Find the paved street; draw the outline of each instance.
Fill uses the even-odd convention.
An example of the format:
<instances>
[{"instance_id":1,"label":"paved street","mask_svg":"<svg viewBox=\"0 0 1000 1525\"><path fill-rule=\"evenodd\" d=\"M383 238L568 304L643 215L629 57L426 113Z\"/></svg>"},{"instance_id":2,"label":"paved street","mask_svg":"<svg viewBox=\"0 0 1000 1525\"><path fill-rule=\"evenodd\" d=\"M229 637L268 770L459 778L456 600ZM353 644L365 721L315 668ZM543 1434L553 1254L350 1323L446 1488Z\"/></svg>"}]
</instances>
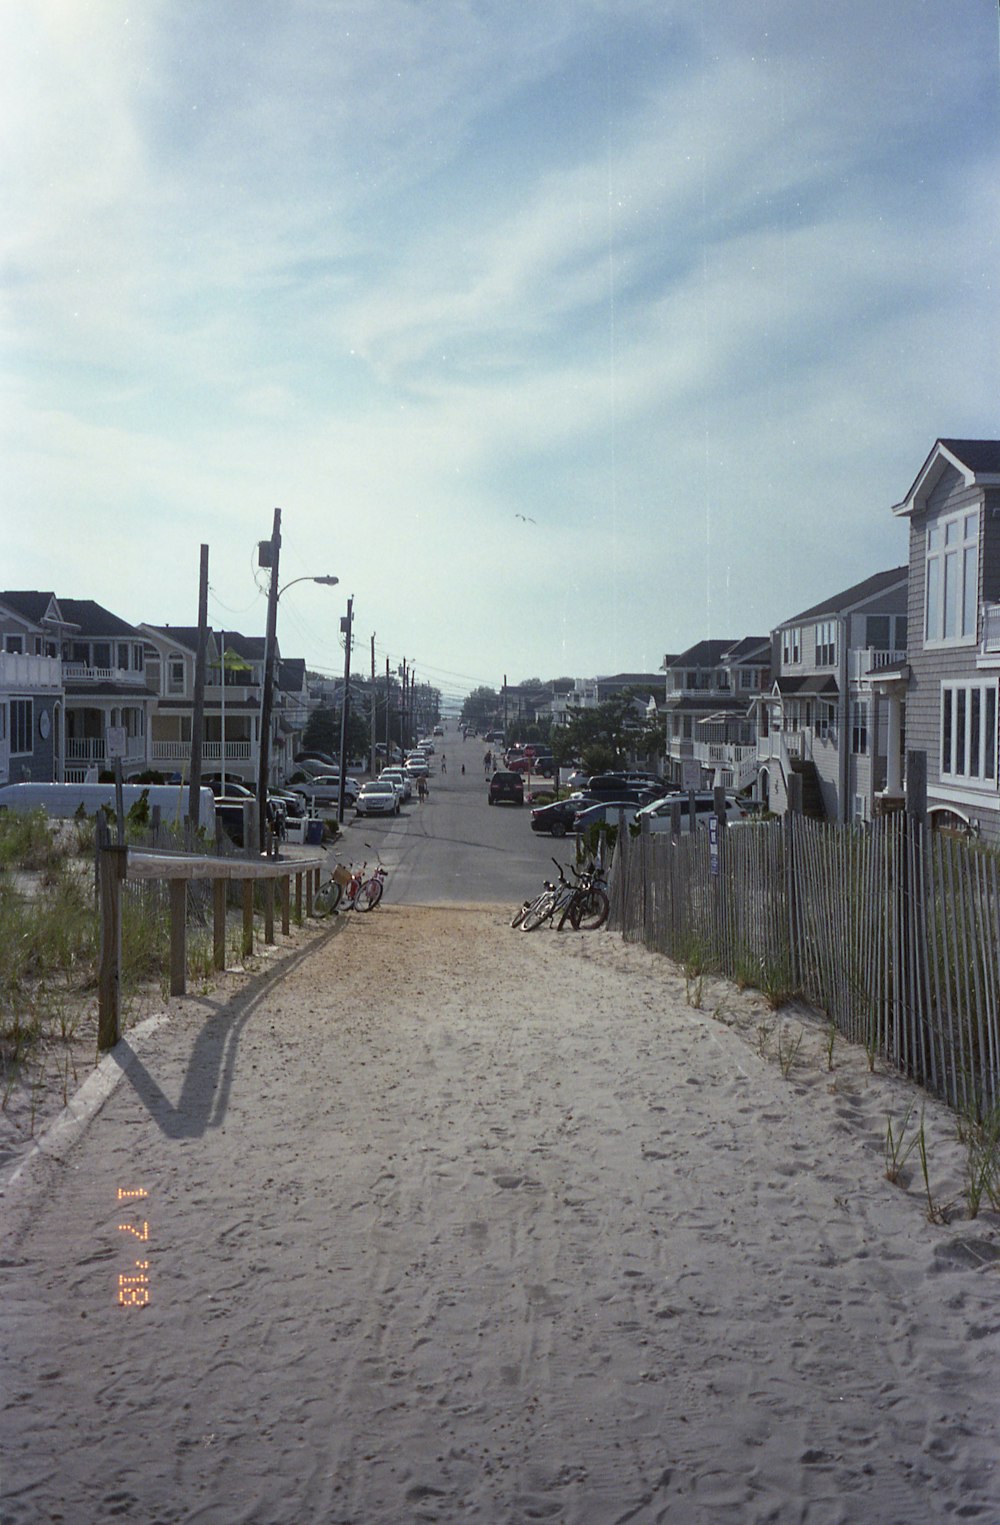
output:
<instances>
[{"instance_id":1,"label":"paved street","mask_svg":"<svg viewBox=\"0 0 1000 1525\"><path fill-rule=\"evenodd\" d=\"M415 796L398 818L354 818L351 812L346 813L343 855L357 861L378 853L391 872L391 899L402 904L489 903L517 904L552 871L552 856L567 864L573 858L572 844L530 831L530 806L487 805L483 760L487 747L481 739L463 740L451 726L443 738L437 738L429 798L421 807ZM446 775L439 770L442 753L448 762Z\"/></svg>"}]
</instances>

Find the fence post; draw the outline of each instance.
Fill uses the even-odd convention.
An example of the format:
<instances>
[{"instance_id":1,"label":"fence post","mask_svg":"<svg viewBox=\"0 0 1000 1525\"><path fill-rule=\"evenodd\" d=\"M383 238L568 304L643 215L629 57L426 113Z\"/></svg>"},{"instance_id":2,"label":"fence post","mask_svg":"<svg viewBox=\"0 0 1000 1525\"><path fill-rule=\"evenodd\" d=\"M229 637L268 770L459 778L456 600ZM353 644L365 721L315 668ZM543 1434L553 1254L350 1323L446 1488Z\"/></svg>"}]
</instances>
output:
<instances>
[{"instance_id":1,"label":"fence post","mask_svg":"<svg viewBox=\"0 0 1000 1525\"><path fill-rule=\"evenodd\" d=\"M303 873L300 871L295 874L295 917L297 925L301 926L303 917Z\"/></svg>"},{"instance_id":2,"label":"fence post","mask_svg":"<svg viewBox=\"0 0 1000 1525\"><path fill-rule=\"evenodd\" d=\"M172 996L186 994L186 881L182 879L170 879L169 884L170 922L170 992Z\"/></svg>"},{"instance_id":3,"label":"fence post","mask_svg":"<svg viewBox=\"0 0 1000 1525\"><path fill-rule=\"evenodd\" d=\"M112 1048L120 1039L121 987L121 886L127 868L127 846L110 844L106 819L100 812L97 817L97 871L100 913L101 940L100 944L98 1049L102 1051Z\"/></svg>"},{"instance_id":4,"label":"fence post","mask_svg":"<svg viewBox=\"0 0 1000 1525\"><path fill-rule=\"evenodd\" d=\"M253 947L254 880L245 880L242 885L243 901L243 928L242 951L244 958L253 954Z\"/></svg>"},{"instance_id":5,"label":"fence post","mask_svg":"<svg viewBox=\"0 0 1000 1525\"><path fill-rule=\"evenodd\" d=\"M227 881L220 878L213 881L213 925L214 967L222 972L225 968L226 934Z\"/></svg>"},{"instance_id":6,"label":"fence post","mask_svg":"<svg viewBox=\"0 0 1000 1525\"><path fill-rule=\"evenodd\" d=\"M268 877L264 883L264 916L265 920L264 939L265 943L271 944L275 942L274 919L274 878Z\"/></svg>"},{"instance_id":7,"label":"fence post","mask_svg":"<svg viewBox=\"0 0 1000 1525\"><path fill-rule=\"evenodd\" d=\"M283 935L288 936L290 932L290 875L285 874L281 879L281 926Z\"/></svg>"}]
</instances>

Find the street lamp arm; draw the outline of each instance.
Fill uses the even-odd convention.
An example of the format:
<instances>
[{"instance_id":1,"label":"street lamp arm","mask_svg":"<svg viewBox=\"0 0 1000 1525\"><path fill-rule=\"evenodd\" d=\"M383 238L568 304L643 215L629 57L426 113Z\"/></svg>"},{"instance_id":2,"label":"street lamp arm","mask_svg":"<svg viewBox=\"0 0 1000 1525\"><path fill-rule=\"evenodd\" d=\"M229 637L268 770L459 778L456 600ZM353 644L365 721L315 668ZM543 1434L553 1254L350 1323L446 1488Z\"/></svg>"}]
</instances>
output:
<instances>
[{"instance_id":1,"label":"street lamp arm","mask_svg":"<svg viewBox=\"0 0 1000 1525\"><path fill-rule=\"evenodd\" d=\"M277 592L276 597L278 598L290 587L297 583L304 581L309 581L326 586L333 586L339 584L339 578L331 575L323 575L317 576L305 575L294 579L283 585Z\"/></svg>"}]
</instances>

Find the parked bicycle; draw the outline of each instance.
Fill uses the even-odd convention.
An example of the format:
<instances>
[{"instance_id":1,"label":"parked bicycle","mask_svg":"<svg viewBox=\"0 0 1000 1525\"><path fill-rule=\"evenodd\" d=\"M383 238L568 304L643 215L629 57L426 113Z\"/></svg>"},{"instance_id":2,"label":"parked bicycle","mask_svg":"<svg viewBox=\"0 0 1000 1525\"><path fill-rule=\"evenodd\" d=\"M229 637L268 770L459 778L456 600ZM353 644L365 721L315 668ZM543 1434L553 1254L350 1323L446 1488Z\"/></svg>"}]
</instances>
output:
<instances>
[{"instance_id":1,"label":"parked bicycle","mask_svg":"<svg viewBox=\"0 0 1000 1525\"><path fill-rule=\"evenodd\" d=\"M562 930L568 920L575 931L598 929L607 919L610 907L602 871L591 865L586 870L571 869L577 883L568 880L561 866L553 858L558 874L558 883L546 882L544 888L533 900L526 901L512 919L511 925L527 932L537 929L547 921L554 921L558 913L557 930Z\"/></svg>"},{"instance_id":2,"label":"parked bicycle","mask_svg":"<svg viewBox=\"0 0 1000 1525\"><path fill-rule=\"evenodd\" d=\"M358 869L337 865L328 879L322 882L314 898L314 915L325 916L337 912L343 901L345 910L364 912L372 911L380 902L383 894L387 871L380 863L369 876L366 862Z\"/></svg>"}]
</instances>

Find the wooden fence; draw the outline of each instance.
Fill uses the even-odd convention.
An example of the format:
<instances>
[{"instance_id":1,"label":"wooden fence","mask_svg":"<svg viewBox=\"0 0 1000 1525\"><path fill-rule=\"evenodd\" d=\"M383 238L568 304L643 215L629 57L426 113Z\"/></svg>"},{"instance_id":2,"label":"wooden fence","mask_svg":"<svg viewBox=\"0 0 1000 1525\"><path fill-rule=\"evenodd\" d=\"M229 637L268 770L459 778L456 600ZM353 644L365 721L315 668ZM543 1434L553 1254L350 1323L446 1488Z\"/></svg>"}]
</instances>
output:
<instances>
[{"instance_id":1,"label":"wooden fence","mask_svg":"<svg viewBox=\"0 0 1000 1525\"><path fill-rule=\"evenodd\" d=\"M721 831L714 855L705 829L674 839L669 833L620 838L610 873L611 926L626 937L692 966L714 970L763 990L774 999L796 994L827 1015L845 1037L880 1056L955 1107L982 1110L1000 1102L1000 855L977 844L930 832L911 817L896 814L863 827L834 826L791 814L779 822L753 823Z\"/></svg>"},{"instance_id":2,"label":"wooden fence","mask_svg":"<svg viewBox=\"0 0 1000 1525\"><path fill-rule=\"evenodd\" d=\"M282 933L290 932L292 879L295 883L295 916L302 919L304 890L306 917L313 914L313 895L326 859L319 853L292 859L207 856L195 853L145 850L111 843L99 817L97 875L100 910L99 1004L98 1047L104 1051L118 1042L121 1035L121 894L125 881L167 883L169 895L170 929L170 994L185 994L187 906L189 888L201 881L211 882L213 893L213 951L215 968L225 968L227 887L234 882L240 885L243 911L243 954L253 951L255 889L260 881L264 894L264 941L274 943L275 887L279 889Z\"/></svg>"}]
</instances>

